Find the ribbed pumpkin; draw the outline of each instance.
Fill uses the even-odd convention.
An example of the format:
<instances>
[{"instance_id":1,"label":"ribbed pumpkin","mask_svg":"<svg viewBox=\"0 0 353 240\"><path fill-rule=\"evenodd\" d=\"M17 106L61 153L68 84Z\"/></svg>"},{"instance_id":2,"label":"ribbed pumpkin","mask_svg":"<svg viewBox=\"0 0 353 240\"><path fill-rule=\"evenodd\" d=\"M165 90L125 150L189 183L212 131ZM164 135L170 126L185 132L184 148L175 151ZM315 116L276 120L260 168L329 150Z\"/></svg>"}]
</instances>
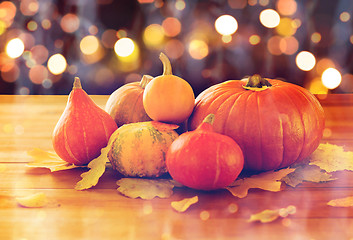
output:
<instances>
[{"instance_id":1,"label":"ribbed pumpkin","mask_svg":"<svg viewBox=\"0 0 353 240\"><path fill-rule=\"evenodd\" d=\"M157 177L167 172L165 158L166 153L170 145L179 135L173 130L179 127L177 125L167 124L154 121L149 121L147 122L142 122L126 124L116 130L113 136L117 136L112 141L112 145L110 150L108 153L108 157L114 169L118 170L121 173L126 176L133 177Z\"/></svg>"},{"instance_id":2,"label":"ribbed pumpkin","mask_svg":"<svg viewBox=\"0 0 353 240\"><path fill-rule=\"evenodd\" d=\"M153 77L148 75L144 75L140 82L134 82L126 84L122 86L113 92L110 96L106 104L105 109L113 118L119 127L125 124L139 122L150 121L151 119L147 114L143 106L142 100L145 87Z\"/></svg>"},{"instance_id":3,"label":"ribbed pumpkin","mask_svg":"<svg viewBox=\"0 0 353 240\"><path fill-rule=\"evenodd\" d=\"M283 168L300 161L309 156L318 146L323 134L325 118L323 109L317 99L307 90L297 85L274 79L265 79L257 74L247 79L239 80L230 80L213 86L203 91L196 99L196 105L192 114L189 119L188 125L190 130L195 129L210 112L216 115L213 126L215 131L232 137L242 149L245 162L244 168L257 171L263 171Z\"/></svg>"}]
</instances>

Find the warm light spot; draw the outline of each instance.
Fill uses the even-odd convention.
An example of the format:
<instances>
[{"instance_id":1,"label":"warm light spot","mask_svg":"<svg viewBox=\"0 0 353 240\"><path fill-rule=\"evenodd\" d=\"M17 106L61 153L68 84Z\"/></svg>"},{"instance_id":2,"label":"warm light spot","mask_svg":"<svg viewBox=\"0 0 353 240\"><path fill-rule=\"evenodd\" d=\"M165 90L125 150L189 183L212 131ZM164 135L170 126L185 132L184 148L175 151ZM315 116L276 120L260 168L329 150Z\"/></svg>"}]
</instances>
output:
<instances>
[{"instance_id":1,"label":"warm light spot","mask_svg":"<svg viewBox=\"0 0 353 240\"><path fill-rule=\"evenodd\" d=\"M155 0L154 5L156 8L162 8L164 4L164 1L162 0Z\"/></svg>"},{"instance_id":2,"label":"warm light spot","mask_svg":"<svg viewBox=\"0 0 353 240\"><path fill-rule=\"evenodd\" d=\"M320 77L317 77L310 81L310 84L308 90L313 94L327 94L328 92L328 90L323 84Z\"/></svg>"},{"instance_id":3,"label":"warm light spot","mask_svg":"<svg viewBox=\"0 0 353 240\"><path fill-rule=\"evenodd\" d=\"M24 44L22 40L18 38L15 38L11 40L7 43L5 50L7 54L10 58L17 58L21 56L23 54L24 50Z\"/></svg>"},{"instance_id":4,"label":"warm light spot","mask_svg":"<svg viewBox=\"0 0 353 240\"><path fill-rule=\"evenodd\" d=\"M316 61L315 56L311 53L307 51L301 51L296 57L296 64L298 68L304 71L309 71L313 69L316 63Z\"/></svg>"},{"instance_id":5,"label":"warm light spot","mask_svg":"<svg viewBox=\"0 0 353 240\"><path fill-rule=\"evenodd\" d=\"M189 45L189 46L188 50L191 57L199 60L204 58L208 55L208 51L209 52L207 43L202 40L192 40Z\"/></svg>"},{"instance_id":6,"label":"warm light spot","mask_svg":"<svg viewBox=\"0 0 353 240\"><path fill-rule=\"evenodd\" d=\"M282 53L281 49L280 48L280 43L282 38L278 36L274 36L270 38L267 43L267 48L269 52L273 55L281 55Z\"/></svg>"},{"instance_id":7,"label":"warm light spot","mask_svg":"<svg viewBox=\"0 0 353 240\"><path fill-rule=\"evenodd\" d=\"M127 37L127 31L123 29L121 29L116 32L116 36L118 39Z\"/></svg>"},{"instance_id":8,"label":"warm light spot","mask_svg":"<svg viewBox=\"0 0 353 240\"><path fill-rule=\"evenodd\" d=\"M27 24L27 28L29 31L33 31L37 30L38 26L38 25L35 21L31 20L33 21L29 21Z\"/></svg>"},{"instance_id":9,"label":"warm light spot","mask_svg":"<svg viewBox=\"0 0 353 240\"><path fill-rule=\"evenodd\" d=\"M282 18L280 21L279 25L276 28L277 33L282 36L291 36L295 34L297 29L294 27L293 26L293 20L289 18Z\"/></svg>"},{"instance_id":10,"label":"warm light spot","mask_svg":"<svg viewBox=\"0 0 353 240\"><path fill-rule=\"evenodd\" d=\"M238 23L236 19L232 16L228 15L223 15L219 17L218 17L216 21L215 22L215 28L218 33L222 35L231 35L235 33L237 31L238 27Z\"/></svg>"},{"instance_id":11,"label":"warm light spot","mask_svg":"<svg viewBox=\"0 0 353 240\"><path fill-rule=\"evenodd\" d=\"M75 32L79 27L80 23L80 21L76 14L69 13L65 15L61 18L60 25L64 32L71 33Z\"/></svg>"},{"instance_id":12,"label":"warm light spot","mask_svg":"<svg viewBox=\"0 0 353 240\"><path fill-rule=\"evenodd\" d=\"M296 1L292 0L278 0L278 1L276 5L278 11L281 15L288 16L293 15L295 13L297 9L297 5Z\"/></svg>"},{"instance_id":13,"label":"warm light spot","mask_svg":"<svg viewBox=\"0 0 353 240\"><path fill-rule=\"evenodd\" d=\"M62 73L66 70L67 64L66 60L64 56L58 53L51 56L48 61L47 66L50 72L55 75L58 75Z\"/></svg>"},{"instance_id":14,"label":"warm light spot","mask_svg":"<svg viewBox=\"0 0 353 240\"><path fill-rule=\"evenodd\" d=\"M232 35L222 35L222 42L226 43L230 43L232 40Z\"/></svg>"},{"instance_id":15,"label":"warm light spot","mask_svg":"<svg viewBox=\"0 0 353 240\"><path fill-rule=\"evenodd\" d=\"M200 215L199 215L201 220L204 221L208 220L210 216L210 213L208 211L204 210L205 211L201 211Z\"/></svg>"},{"instance_id":16,"label":"warm light spot","mask_svg":"<svg viewBox=\"0 0 353 240\"><path fill-rule=\"evenodd\" d=\"M89 55L93 54L98 50L99 46L99 41L96 37L92 35L88 35L88 36L83 37L80 43L80 48L83 54Z\"/></svg>"},{"instance_id":17,"label":"warm light spot","mask_svg":"<svg viewBox=\"0 0 353 240\"><path fill-rule=\"evenodd\" d=\"M8 27L13 20L16 14L17 9L15 5L15 4L10 1L2 1L4 2L0 3L0 19L4 21L6 23L6 27L7 25Z\"/></svg>"},{"instance_id":18,"label":"warm light spot","mask_svg":"<svg viewBox=\"0 0 353 240\"><path fill-rule=\"evenodd\" d=\"M228 4L231 8L236 9L241 9L245 8L247 4L247 0L228 0Z\"/></svg>"},{"instance_id":19,"label":"warm light spot","mask_svg":"<svg viewBox=\"0 0 353 240\"><path fill-rule=\"evenodd\" d=\"M175 8L180 11L185 9L186 5L184 0L177 0L175 3Z\"/></svg>"},{"instance_id":20,"label":"warm light spot","mask_svg":"<svg viewBox=\"0 0 353 240\"><path fill-rule=\"evenodd\" d=\"M104 31L101 38L102 43L104 47L109 48L113 48L114 46L114 45L118 39L116 35L117 33L117 31L112 29L107 29L109 30Z\"/></svg>"},{"instance_id":21,"label":"warm light spot","mask_svg":"<svg viewBox=\"0 0 353 240\"><path fill-rule=\"evenodd\" d=\"M279 45L281 52L287 55L291 55L298 51L299 45L299 43L297 39L295 37L291 36L289 37L285 37L280 40L280 45Z\"/></svg>"},{"instance_id":22,"label":"warm light spot","mask_svg":"<svg viewBox=\"0 0 353 240\"><path fill-rule=\"evenodd\" d=\"M135 48L135 45L132 39L128 38L121 38L115 43L114 48L116 54L121 57L126 57L132 54Z\"/></svg>"},{"instance_id":23,"label":"warm light spot","mask_svg":"<svg viewBox=\"0 0 353 240\"><path fill-rule=\"evenodd\" d=\"M349 21L351 16L350 13L346 12L342 12L340 15L340 17L339 17L342 22L348 22Z\"/></svg>"},{"instance_id":24,"label":"warm light spot","mask_svg":"<svg viewBox=\"0 0 353 240\"><path fill-rule=\"evenodd\" d=\"M67 67L67 72L68 70L69 74L73 75L77 74L78 70L78 67L75 65L71 65Z\"/></svg>"},{"instance_id":25,"label":"warm light spot","mask_svg":"<svg viewBox=\"0 0 353 240\"><path fill-rule=\"evenodd\" d=\"M143 203L143 208L142 210L144 215L148 215L152 213L153 212L153 208L151 204L149 203L145 203L144 205Z\"/></svg>"},{"instance_id":26,"label":"warm light spot","mask_svg":"<svg viewBox=\"0 0 353 240\"><path fill-rule=\"evenodd\" d=\"M277 11L276 11L272 9L264 9L260 14L260 21L262 24L264 26L268 28L274 28L278 26L280 22L280 16Z\"/></svg>"},{"instance_id":27,"label":"warm light spot","mask_svg":"<svg viewBox=\"0 0 353 240\"><path fill-rule=\"evenodd\" d=\"M31 92L30 91L27 87L21 87L18 92L19 92L20 95L27 95Z\"/></svg>"},{"instance_id":28,"label":"warm light spot","mask_svg":"<svg viewBox=\"0 0 353 240\"><path fill-rule=\"evenodd\" d=\"M248 0L248 5L251 6L255 6L257 4L257 0Z\"/></svg>"},{"instance_id":29,"label":"warm light spot","mask_svg":"<svg viewBox=\"0 0 353 240\"><path fill-rule=\"evenodd\" d=\"M164 40L164 31L162 26L158 24L152 24L148 26L147 26L143 34L143 40L147 47L155 49L157 49L161 48L161 46Z\"/></svg>"},{"instance_id":30,"label":"warm light spot","mask_svg":"<svg viewBox=\"0 0 353 240\"><path fill-rule=\"evenodd\" d=\"M260 43L261 39L259 35L251 35L249 38L249 43L252 45L256 45Z\"/></svg>"},{"instance_id":31,"label":"warm light spot","mask_svg":"<svg viewBox=\"0 0 353 240\"><path fill-rule=\"evenodd\" d=\"M328 138L332 136L332 130L329 128L325 128L323 132L323 136L324 138Z\"/></svg>"},{"instance_id":32,"label":"warm light spot","mask_svg":"<svg viewBox=\"0 0 353 240\"><path fill-rule=\"evenodd\" d=\"M91 25L88 30L91 35L96 35L98 32L98 27L94 25Z\"/></svg>"},{"instance_id":33,"label":"warm light spot","mask_svg":"<svg viewBox=\"0 0 353 240\"><path fill-rule=\"evenodd\" d=\"M181 57L183 55L184 51L184 47L183 43L179 40L175 39L172 39L168 41L165 46L165 52L168 57L172 59L177 59Z\"/></svg>"},{"instance_id":34,"label":"warm light spot","mask_svg":"<svg viewBox=\"0 0 353 240\"><path fill-rule=\"evenodd\" d=\"M317 43L321 41L321 34L317 32L313 33L311 36L311 40L313 43Z\"/></svg>"},{"instance_id":35,"label":"warm light spot","mask_svg":"<svg viewBox=\"0 0 353 240\"><path fill-rule=\"evenodd\" d=\"M54 44L55 48L60 49L64 46L64 43L62 39L56 39L54 42Z\"/></svg>"},{"instance_id":36,"label":"warm light spot","mask_svg":"<svg viewBox=\"0 0 353 240\"><path fill-rule=\"evenodd\" d=\"M341 88L344 92L351 93L353 92L353 75L349 73L342 75L342 81L340 85Z\"/></svg>"},{"instance_id":37,"label":"warm light spot","mask_svg":"<svg viewBox=\"0 0 353 240\"><path fill-rule=\"evenodd\" d=\"M331 68L335 68L336 66L335 64L331 59L327 58L322 58L324 59L320 59L316 65L316 70L317 74L322 75L322 74L326 69Z\"/></svg>"},{"instance_id":38,"label":"warm light spot","mask_svg":"<svg viewBox=\"0 0 353 240\"><path fill-rule=\"evenodd\" d=\"M341 74L337 69L333 68L329 68L325 70L321 76L321 78L323 85L329 89L334 89L336 88L341 84L342 78Z\"/></svg>"},{"instance_id":39,"label":"warm light spot","mask_svg":"<svg viewBox=\"0 0 353 240\"><path fill-rule=\"evenodd\" d=\"M42 20L41 24L43 28L43 29L47 30L51 28L51 21L47 19L43 19L45 20Z\"/></svg>"},{"instance_id":40,"label":"warm light spot","mask_svg":"<svg viewBox=\"0 0 353 240\"><path fill-rule=\"evenodd\" d=\"M0 20L0 35L2 35L6 30L6 23L4 21Z\"/></svg>"},{"instance_id":41,"label":"warm light spot","mask_svg":"<svg viewBox=\"0 0 353 240\"><path fill-rule=\"evenodd\" d=\"M43 45L37 45L33 47L32 47L30 51L32 56L31 56L33 60L34 60L36 64L42 64L48 59L49 53L47 48Z\"/></svg>"},{"instance_id":42,"label":"warm light spot","mask_svg":"<svg viewBox=\"0 0 353 240\"><path fill-rule=\"evenodd\" d=\"M292 22L292 27L297 29L302 25L302 21L301 20L297 18L297 19L292 20L292 21L291 24Z\"/></svg>"},{"instance_id":43,"label":"warm light spot","mask_svg":"<svg viewBox=\"0 0 353 240\"><path fill-rule=\"evenodd\" d=\"M36 41L36 40L33 34L31 34L27 32L25 32L21 33L18 37L20 39L21 39L26 49L28 49L34 46L34 45Z\"/></svg>"},{"instance_id":44,"label":"warm light spot","mask_svg":"<svg viewBox=\"0 0 353 240\"><path fill-rule=\"evenodd\" d=\"M15 82L18 78L20 73L20 69L19 68L14 62L11 61L1 66L1 75L2 79L6 82Z\"/></svg>"},{"instance_id":45,"label":"warm light spot","mask_svg":"<svg viewBox=\"0 0 353 240\"><path fill-rule=\"evenodd\" d=\"M165 35L170 37L174 37L178 35L180 33L181 29L181 25L180 21L176 18L172 17L168 17L162 22L162 26L164 30Z\"/></svg>"},{"instance_id":46,"label":"warm light spot","mask_svg":"<svg viewBox=\"0 0 353 240\"><path fill-rule=\"evenodd\" d=\"M137 1L141 4L148 3L152 3L155 1L153 0L139 0Z\"/></svg>"},{"instance_id":47,"label":"warm light spot","mask_svg":"<svg viewBox=\"0 0 353 240\"><path fill-rule=\"evenodd\" d=\"M27 16L31 16L35 15L38 11L39 7L39 4L37 0L21 0L20 7L20 11L21 11L23 15Z\"/></svg>"},{"instance_id":48,"label":"warm light spot","mask_svg":"<svg viewBox=\"0 0 353 240\"><path fill-rule=\"evenodd\" d=\"M44 80L48 78L48 71L46 67L42 65L36 65L30 69L29 72L29 77L32 83L37 84L42 84Z\"/></svg>"},{"instance_id":49,"label":"warm light spot","mask_svg":"<svg viewBox=\"0 0 353 240\"><path fill-rule=\"evenodd\" d=\"M51 88L53 84L52 80L48 79L44 79L42 83L43 88L47 89Z\"/></svg>"},{"instance_id":50,"label":"warm light spot","mask_svg":"<svg viewBox=\"0 0 353 240\"><path fill-rule=\"evenodd\" d=\"M234 203L232 203L228 205L228 211L233 214L234 212L235 214L238 210L238 205Z\"/></svg>"}]
</instances>

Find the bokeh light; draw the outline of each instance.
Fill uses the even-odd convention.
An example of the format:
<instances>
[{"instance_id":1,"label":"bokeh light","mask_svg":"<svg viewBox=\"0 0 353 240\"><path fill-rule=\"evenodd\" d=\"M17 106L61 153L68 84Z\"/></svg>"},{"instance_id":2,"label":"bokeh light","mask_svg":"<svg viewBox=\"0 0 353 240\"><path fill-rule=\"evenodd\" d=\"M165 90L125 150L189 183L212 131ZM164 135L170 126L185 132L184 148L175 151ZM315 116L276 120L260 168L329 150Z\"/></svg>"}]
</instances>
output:
<instances>
[{"instance_id":1,"label":"bokeh light","mask_svg":"<svg viewBox=\"0 0 353 240\"><path fill-rule=\"evenodd\" d=\"M30 69L29 73L29 77L32 83L37 84L42 84L44 80L48 78L48 71L46 67L42 65L36 65Z\"/></svg>"},{"instance_id":2,"label":"bokeh light","mask_svg":"<svg viewBox=\"0 0 353 240\"><path fill-rule=\"evenodd\" d=\"M282 18L281 17L280 22L276 27L276 30L279 35L284 36L291 36L295 34L297 30L294 26L296 25L294 23L293 25L293 20L290 18Z\"/></svg>"},{"instance_id":3,"label":"bokeh light","mask_svg":"<svg viewBox=\"0 0 353 240\"><path fill-rule=\"evenodd\" d=\"M295 0L278 0L276 4L276 7L278 11L281 15L288 16L293 15L297 10L297 4Z\"/></svg>"},{"instance_id":4,"label":"bokeh light","mask_svg":"<svg viewBox=\"0 0 353 240\"><path fill-rule=\"evenodd\" d=\"M338 87L341 83L342 79L342 75L341 74L337 69L333 68L329 68L325 70L322 75L321 78L323 85L329 89L334 89Z\"/></svg>"},{"instance_id":5,"label":"bokeh light","mask_svg":"<svg viewBox=\"0 0 353 240\"><path fill-rule=\"evenodd\" d=\"M314 43L319 43L321 40L321 34L317 32L314 32L311 36L311 41Z\"/></svg>"},{"instance_id":6,"label":"bokeh light","mask_svg":"<svg viewBox=\"0 0 353 240\"><path fill-rule=\"evenodd\" d=\"M174 39L172 39L168 41L165 46L165 53L168 57L172 59L176 59L180 58L183 54L185 49L183 44L180 40Z\"/></svg>"},{"instance_id":7,"label":"bokeh light","mask_svg":"<svg viewBox=\"0 0 353 240\"><path fill-rule=\"evenodd\" d=\"M80 43L80 48L83 54L90 55L94 54L98 50L99 46L99 41L96 37L92 35L88 35L88 36L83 37Z\"/></svg>"},{"instance_id":8,"label":"bokeh light","mask_svg":"<svg viewBox=\"0 0 353 240\"><path fill-rule=\"evenodd\" d=\"M145 28L143 35L143 40L147 47L151 48L152 49L160 49L165 37L164 34L164 30L162 26L158 24L151 24Z\"/></svg>"},{"instance_id":9,"label":"bokeh light","mask_svg":"<svg viewBox=\"0 0 353 240\"><path fill-rule=\"evenodd\" d=\"M296 57L296 64L298 68L304 71L309 71L313 69L316 63L316 59L314 55L310 52L306 51L301 51Z\"/></svg>"},{"instance_id":10,"label":"bokeh light","mask_svg":"<svg viewBox=\"0 0 353 240\"><path fill-rule=\"evenodd\" d=\"M255 35L251 35L249 38L249 43L252 45L256 45L260 43L261 39L259 35L253 34Z\"/></svg>"},{"instance_id":11,"label":"bokeh light","mask_svg":"<svg viewBox=\"0 0 353 240\"><path fill-rule=\"evenodd\" d=\"M20 6L20 10L23 15L27 16L31 16L35 15L38 11L39 7L39 4L37 0L21 0Z\"/></svg>"},{"instance_id":12,"label":"bokeh light","mask_svg":"<svg viewBox=\"0 0 353 240\"><path fill-rule=\"evenodd\" d=\"M348 22L349 21L351 17L350 13L346 12L342 12L340 15L340 17L339 17L342 22Z\"/></svg>"},{"instance_id":13,"label":"bokeh light","mask_svg":"<svg viewBox=\"0 0 353 240\"><path fill-rule=\"evenodd\" d=\"M277 27L280 23L280 16L277 11L276 11L272 9L264 9L260 14L259 18L262 25L268 28L273 28Z\"/></svg>"},{"instance_id":14,"label":"bokeh light","mask_svg":"<svg viewBox=\"0 0 353 240\"><path fill-rule=\"evenodd\" d=\"M238 27L238 23L236 19L232 16L228 15L223 15L219 17L218 17L215 22L215 28L218 33L222 35L231 35L235 33L237 31Z\"/></svg>"},{"instance_id":15,"label":"bokeh light","mask_svg":"<svg viewBox=\"0 0 353 240\"><path fill-rule=\"evenodd\" d=\"M80 20L77 16L77 15L70 13L69 13L65 15L61 18L60 25L63 31L68 33L72 33L76 31L79 28L80 24Z\"/></svg>"},{"instance_id":16,"label":"bokeh light","mask_svg":"<svg viewBox=\"0 0 353 240\"><path fill-rule=\"evenodd\" d=\"M22 40L18 38L14 38L9 41L6 46L6 51L7 55L11 58L16 58L20 57L23 53L25 48L24 44Z\"/></svg>"},{"instance_id":17,"label":"bokeh light","mask_svg":"<svg viewBox=\"0 0 353 240\"><path fill-rule=\"evenodd\" d=\"M43 45L37 45L33 47L32 47L30 51L32 56L32 58L35 62L37 64L42 64L48 59L49 53L48 49Z\"/></svg>"},{"instance_id":18,"label":"bokeh light","mask_svg":"<svg viewBox=\"0 0 353 240\"><path fill-rule=\"evenodd\" d=\"M121 57L126 57L132 54L135 49L135 45L132 39L128 38L120 38L115 44L114 49L116 54Z\"/></svg>"},{"instance_id":19,"label":"bokeh light","mask_svg":"<svg viewBox=\"0 0 353 240\"><path fill-rule=\"evenodd\" d=\"M162 26L164 31L164 34L169 37L173 37L177 36L180 32L181 30L181 25L180 21L176 18L172 17L168 17L162 22Z\"/></svg>"},{"instance_id":20,"label":"bokeh light","mask_svg":"<svg viewBox=\"0 0 353 240\"><path fill-rule=\"evenodd\" d=\"M297 51L299 47L299 43L297 39L295 37L291 36L289 37L285 37L280 40L280 49L283 54L287 55L291 55L297 52Z\"/></svg>"},{"instance_id":21,"label":"bokeh light","mask_svg":"<svg viewBox=\"0 0 353 240\"><path fill-rule=\"evenodd\" d=\"M57 75L61 74L66 70L67 66L67 62L64 56L58 53L51 56L48 61L47 66L49 70L52 74Z\"/></svg>"},{"instance_id":22,"label":"bokeh light","mask_svg":"<svg viewBox=\"0 0 353 240\"><path fill-rule=\"evenodd\" d=\"M209 53L209 49L207 44L205 41L201 40L194 39L196 40L192 40L189 44L189 46L188 50L191 57L198 60L205 58L208 54Z\"/></svg>"}]
</instances>

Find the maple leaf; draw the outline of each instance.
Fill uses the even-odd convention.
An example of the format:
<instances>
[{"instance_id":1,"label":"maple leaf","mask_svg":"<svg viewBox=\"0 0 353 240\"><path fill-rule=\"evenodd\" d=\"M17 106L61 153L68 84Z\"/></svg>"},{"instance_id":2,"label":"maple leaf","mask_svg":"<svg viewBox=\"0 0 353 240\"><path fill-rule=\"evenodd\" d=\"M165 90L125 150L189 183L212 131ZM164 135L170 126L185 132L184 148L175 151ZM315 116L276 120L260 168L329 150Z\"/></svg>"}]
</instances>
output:
<instances>
[{"instance_id":1,"label":"maple leaf","mask_svg":"<svg viewBox=\"0 0 353 240\"><path fill-rule=\"evenodd\" d=\"M272 171L266 172L246 178L241 179L237 180L229 186L225 188L232 193L232 195L236 197L243 198L247 196L249 189L253 188L257 188L273 192L277 192L281 190L281 179L290 173L296 170L292 168L286 168L278 171Z\"/></svg>"},{"instance_id":2,"label":"maple leaf","mask_svg":"<svg viewBox=\"0 0 353 240\"><path fill-rule=\"evenodd\" d=\"M123 178L117 181L117 185L119 186L117 190L122 194L130 198L136 198L140 197L142 199L148 200L152 199L156 197L163 198L169 198L173 194L173 190L174 186L173 181L166 179L153 179L131 178Z\"/></svg>"},{"instance_id":3,"label":"maple leaf","mask_svg":"<svg viewBox=\"0 0 353 240\"><path fill-rule=\"evenodd\" d=\"M310 162L309 165L315 165L319 167L327 172L332 172L346 170L353 171L353 151L345 151L342 146L338 146L333 144L325 143L327 144L320 144L318 148L313 152L309 158Z\"/></svg>"},{"instance_id":4,"label":"maple leaf","mask_svg":"<svg viewBox=\"0 0 353 240\"><path fill-rule=\"evenodd\" d=\"M179 201L175 201L171 202L171 204L172 208L179 212L184 212L192 205L198 202L198 196L193 196L195 197L187 198L183 199Z\"/></svg>"},{"instance_id":5,"label":"maple leaf","mask_svg":"<svg viewBox=\"0 0 353 240\"><path fill-rule=\"evenodd\" d=\"M106 164L108 160L107 153L108 155L109 150L111 147L111 145L109 145L104 148L101 149L101 153L98 157L94 159L88 164L88 168L90 168L90 170L86 172L81 174L81 178L83 178L78 182L76 183L75 188L77 190L83 190L88 189L96 185L97 185L98 182L100 178L104 173L106 168Z\"/></svg>"},{"instance_id":6,"label":"maple leaf","mask_svg":"<svg viewBox=\"0 0 353 240\"><path fill-rule=\"evenodd\" d=\"M296 212L296 207L292 205L291 205L286 208L282 208L274 210L268 210L268 209L256 214L252 214L248 220L246 221L250 222L254 222L259 221L262 223L268 223L273 221L279 218L280 217L284 218L288 216L288 215L295 214Z\"/></svg>"},{"instance_id":7,"label":"maple leaf","mask_svg":"<svg viewBox=\"0 0 353 240\"><path fill-rule=\"evenodd\" d=\"M48 168L52 172L71 169L81 167L83 166L77 166L73 164L66 162L59 157L56 153L49 151L45 151L39 148L35 148L31 150L26 153L32 158L31 162L27 163L27 167L36 168Z\"/></svg>"},{"instance_id":8,"label":"maple leaf","mask_svg":"<svg viewBox=\"0 0 353 240\"><path fill-rule=\"evenodd\" d=\"M327 205L335 207L352 207L353 205L353 196L351 196L349 197L337 199L332 200L327 203Z\"/></svg>"},{"instance_id":9,"label":"maple leaf","mask_svg":"<svg viewBox=\"0 0 353 240\"><path fill-rule=\"evenodd\" d=\"M290 186L295 187L300 184L304 181L311 182L319 183L320 182L325 182L335 180L338 178L333 178L331 174L327 173L317 166L312 165L303 165L296 167L294 172L290 173L280 180Z\"/></svg>"}]
</instances>

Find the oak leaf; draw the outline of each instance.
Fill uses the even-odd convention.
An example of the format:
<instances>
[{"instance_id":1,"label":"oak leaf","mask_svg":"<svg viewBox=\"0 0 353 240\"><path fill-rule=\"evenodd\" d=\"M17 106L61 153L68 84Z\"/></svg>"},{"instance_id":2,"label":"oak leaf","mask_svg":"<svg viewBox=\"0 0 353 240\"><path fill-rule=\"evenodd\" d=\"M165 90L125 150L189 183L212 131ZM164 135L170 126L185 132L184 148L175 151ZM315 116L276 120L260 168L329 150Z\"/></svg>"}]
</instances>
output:
<instances>
[{"instance_id":1,"label":"oak leaf","mask_svg":"<svg viewBox=\"0 0 353 240\"><path fill-rule=\"evenodd\" d=\"M345 151L343 147L332 144L327 143L325 144L320 144L318 148L313 152L309 158L310 162L309 165L315 165L319 167L327 172L333 172L337 171L348 170L353 171L353 151Z\"/></svg>"},{"instance_id":2,"label":"oak leaf","mask_svg":"<svg viewBox=\"0 0 353 240\"><path fill-rule=\"evenodd\" d=\"M28 164L27 162L27 167L36 168L47 168L52 172L71 169L81 167L83 166L77 166L73 164L66 162L59 157L56 153L50 151L46 151L39 148L35 148L31 150L26 153L33 159Z\"/></svg>"},{"instance_id":3,"label":"oak leaf","mask_svg":"<svg viewBox=\"0 0 353 240\"><path fill-rule=\"evenodd\" d=\"M274 210L265 210L256 214L251 215L247 222L254 222L259 221L262 223L268 223L273 221L279 218L280 217L284 218L288 216L288 215L295 214L296 212L296 207L292 205L291 205L286 208L282 208Z\"/></svg>"},{"instance_id":4,"label":"oak leaf","mask_svg":"<svg viewBox=\"0 0 353 240\"><path fill-rule=\"evenodd\" d=\"M327 205L335 207L352 207L353 205L353 196L351 196L349 197L337 199L332 200L327 203Z\"/></svg>"},{"instance_id":5,"label":"oak leaf","mask_svg":"<svg viewBox=\"0 0 353 240\"><path fill-rule=\"evenodd\" d=\"M332 175L326 172L317 166L311 165L302 165L297 167L296 167L294 172L290 173L281 180L290 186L295 187L305 181L310 182L316 182L314 183L325 182L335 180L338 178L333 178Z\"/></svg>"},{"instance_id":6,"label":"oak leaf","mask_svg":"<svg viewBox=\"0 0 353 240\"><path fill-rule=\"evenodd\" d=\"M179 212L184 212L192 205L198 202L198 196L193 196L195 197L187 198L183 199L179 201L175 201L171 202L171 204L172 208Z\"/></svg>"},{"instance_id":7,"label":"oak leaf","mask_svg":"<svg viewBox=\"0 0 353 240\"><path fill-rule=\"evenodd\" d=\"M270 171L266 172L246 178L241 179L237 180L229 186L225 188L231 192L233 196L237 197L242 198L246 197L249 189L253 188L257 188L268 191L277 192L281 190L281 179L287 175L295 171L295 169L291 168L287 168L277 171Z\"/></svg>"},{"instance_id":8,"label":"oak leaf","mask_svg":"<svg viewBox=\"0 0 353 240\"><path fill-rule=\"evenodd\" d=\"M156 197L163 198L169 198L173 194L174 182L168 179L154 179L132 178L122 178L116 182L118 186L119 186L117 190L122 194L127 197L132 198L139 198L143 199L148 200L152 199Z\"/></svg>"}]
</instances>

